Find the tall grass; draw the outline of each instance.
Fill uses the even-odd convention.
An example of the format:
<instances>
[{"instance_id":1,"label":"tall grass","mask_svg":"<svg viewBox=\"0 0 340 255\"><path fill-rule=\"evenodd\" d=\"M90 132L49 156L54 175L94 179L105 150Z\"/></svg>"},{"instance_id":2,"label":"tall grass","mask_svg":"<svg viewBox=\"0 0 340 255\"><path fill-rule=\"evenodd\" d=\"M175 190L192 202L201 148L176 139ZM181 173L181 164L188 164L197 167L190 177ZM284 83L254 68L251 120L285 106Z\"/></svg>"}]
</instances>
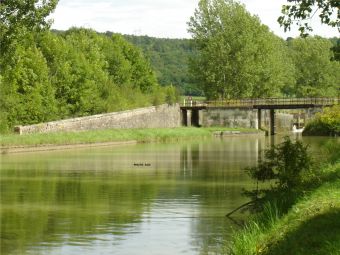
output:
<instances>
[{"instance_id":1,"label":"tall grass","mask_svg":"<svg viewBox=\"0 0 340 255\"><path fill-rule=\"evenodd\" d=\"M241 254L248 255L259 254L266 250L265 242L267 231L270 227L275 225L280 218L280 211L278 208L276 203L265 203L263 212L260 215L254 216L244 227L243 231L239 232L235 232L232 243L233 244L224 251L229 254Z\"/></svg>"},{"instance_id":2,"label":"tall grass","mask_svg":"<svg viewBox=\"0 0 340 255\"><path fill-rule=\"evenodd\" d=\"M275 202L268 203L260 214L250 220L243 230L235 233L232 243L225 246L224 250L225 254L241 255L254 254L271 254L275 255L294 254L339 254L340 248L340 163L325 167L322 172L325 176L325 182L319 187L306 193L302 196L295 192L297 202L285 213L283 208Z\"/></svg>"}]
</instances>

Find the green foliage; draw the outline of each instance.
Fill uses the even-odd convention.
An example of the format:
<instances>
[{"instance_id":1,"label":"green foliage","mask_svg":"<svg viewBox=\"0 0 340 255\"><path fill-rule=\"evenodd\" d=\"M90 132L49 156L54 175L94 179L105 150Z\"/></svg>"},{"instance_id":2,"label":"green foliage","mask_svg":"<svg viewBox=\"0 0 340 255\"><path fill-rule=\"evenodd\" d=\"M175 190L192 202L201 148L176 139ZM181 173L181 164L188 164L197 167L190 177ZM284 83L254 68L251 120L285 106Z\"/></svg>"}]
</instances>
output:
<instances>
[{"instance_id":1,"label":"green foliage","mask_svg":"<svg viewBox=\"0 0 340 255\"><path fill-rule=\"evenodd\" d=\"M340 135L340 105L334 105L336 106L324 108L322 113L318 113L312 121L308 122L303 132L303 135L316 135L329 136L331 135L336 136Z\"/></svg>"},{"instance_id":2,"label":"green foliage","mask_svg":"<svg viewBox=\"0 0 340 255\"><path fill-rule=\"evenodd\" d=\"M155 71L159 84L163 86L171 84L181 90L182 93L188 95L202 95L203 92L200 90L192 80L190 75L188 66L190 58L197 54L196 50L194 48L190 39L174 39L156 38L145 36L124 35L124 38L135 45L141 48L146 57L150 60L152 67ZM107 32L108 37L113 33Z\"/></svg>"},{"instance_id":3,"label":"green foliage","mask_svg":"<svg viewBox=\"0 0 340 255\"><path fill-rule=\"evenodd\" d=\"M11 52L10 58L7 58L7 63L2 71L3 78L2 83L1 103L3 114L7 116L7 124L12 125L22 123L29 124L49 120L54 117L56 111L55 107L54 90L49 80L48 74L48 70L45 59L39 50L34 46L22 46L16 48L15 52Z\"/></svg>"},{"instance_id":4,"label":"green foliage","mask_svg":"<svg viewBox=\"0 0 340 255\"><path fill-rule=\"evenodd\" d=\"M340 227L339 215L340 207L339 197L340 195L340 164L323 166L318 177L324 181L321 184L303 194L291 193L290 196L294 197L296 202L289 211L282 211L277 205L279 198L271 201L266 206L263 212L250 219L245 228L239 232L235 232L232 244L225 247L225 253L237 255L270 254L338 254L340 247L339 243ZM329 231L330 228L335 231Z\"/></svg>"},{"instance_id":5,"label":"green foliage","mask_svg":"<svg viewBox=\"0 0 340 255\"><path fill-rule=\"evenodd\" d=\"M308 31L313 31L308 20L312 18L318 10L321 23L326 24L330 26L340 28L340 22L339 1L335 0L287 0L288 3L293 3L293 4L282 5L282 12L283 16L278 17L279 24L284 27L284 32L290 30L291 26L295 24L299 26L300 35L304 37L308 35Z\"/></svg>"},{"instance_id":6,"label":"green foliage","mask_svg":"<svg viewBox=\"0 0 340 255\"><path fill-rule=\"evenodd\" d=\"M165 92L166 96L165 101L170 105L172 105L179 102L180 98L180 95L177 89L173 86L167 86L169 87L165 87Z\"/></svg>"},{"instance_id":7,"label":"green foliage","mask_svg":"<svg viewBox=\"0 0 340 255\"><path fill-rule=\"evenodd\" d=\"M44 19L55 9L55 8L59 0L46 0L42 1L36 0L2 0L0 3L0 53L1 55L7 51L11 45L15 44L16 41L20 41L24 39L26 35L33 31L38 31L44 29L48 27L50 23Z\"/></svg>"},{"instance_id":8,"label":"green foliage","mask_svg":"<svg viewBox=\"0 0 340 255\"><path fill-rule=\"evenodd\" d=\"M295 71L296 83L291 92L292 96L302 97L329 96L327 97L337 96L339 86L340 74L340 63L336 61L331 61L334 55L331 49L332 45L329 40L318 37L310 37L306 38L302 38L291 40L289 43L291 58L295 66Z\"/></svg>"},{"instance_id":9,"label":"green foliage","mask_svg":"<svg viewBox=\"0 0 340 255\"><path fill-rule=\"evenodd\" d=\"M277 185L275 189L283 190L287 190L298 187L297 186L301 185L303 173L309 171L311 167L311 159L307 152L307 146L303 145L300 141L293 142L287 137L284 142L278 145L273 147L265 152L265 159L259 162L258 166L248 169L249 175L254 179L261 182L275 180Z\"/></svg>"},{"instance_id":10,"label":"green foliage","mask_svg":"<svg viewBox=\"0 0 340 255\"><path fill-rule=\"evenodd\" d=\"M281 88L294 81L291 60L287 57L285 45L283 41L271 33L268 28L260 23L258 17L252 15L246 11L244 6L231 0L226 1L222 0L200 0L198 8L189 23L189 31L193 35L193 39L198 52L197 56L194 56L191 63L191 70L197 81L203 89L208 99L225 98L260 97L265 97L279 95Z\"/></svg>"},{"instance_id":11,"label":"green foliage","mask_svg":"<svg viewBox=\"0 0 340 255\"><path fill-rule=\"evenodd\" d=\"M327 161L328 161L332 164L340 163L340 141L330 141L325 144L325 148L327 153Z\"/></svg>"},{"instance_id":12,"label":"green foliage","mask_svg":"<svg viewBox=\"0 0 340 255\"><path fill-rule=\"evenodd\" d=\"M332 42L333 46L331 49L332 49L334 55L335 56L331 59L335 61L340 61L340 38L334 37L329 40Z\"/></svg>"},{"instance_id":13,"label":"green foliage","mask_svg":"<svg viewBox=\"0 0 340 255\"><path fill-rule=\"evenodd\" d=\"M158 100L157 104L164 103L166 91L172 89L164 88L163 96L158 97L157 91L161 89L157 83L155 74L139 49L126 41L122 36L116 35L109 37L98 34L91 30L73 28L67 31L55 34L47 31L27 33L25 39L20 44L16 44L12 51L4 54L1 60L3 67L0 71L1 79L1 95L0 99L1 113L1 118L6 120L1 125L1 131L10 129L15 125L30 124L57 119L78 116L82 116L141 107L152 105L153 101ZM172 101L171 94L168 93Z\"/></svg>"},{"instance_id":14,"label":"green foliage","mask_svg":"<svg viewBox=\"0 0 340 255\"><path fill-rule=\"evenodd\" d=\"M138 142L166 141L194 138L211 137L215 131L234 131L247 132L255 130L240 128L226 128L216 127L204 128L182 127L180 128L159 128L137 129L118 129L96 130L73 132L40 133L19 136L15 134L11 134L1 135L0 146L9 147L24 146L55 145L94 143L120 141L128 141L135 140Z\"/></svg>"}]
</instances>

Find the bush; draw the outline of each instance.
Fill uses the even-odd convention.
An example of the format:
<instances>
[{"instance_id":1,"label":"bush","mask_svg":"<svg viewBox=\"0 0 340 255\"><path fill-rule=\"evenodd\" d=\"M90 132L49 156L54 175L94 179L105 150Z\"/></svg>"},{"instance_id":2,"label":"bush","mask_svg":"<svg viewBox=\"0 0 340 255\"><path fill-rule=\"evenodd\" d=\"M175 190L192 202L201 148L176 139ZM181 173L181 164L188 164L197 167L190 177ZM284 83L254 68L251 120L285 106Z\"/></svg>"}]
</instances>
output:
<instances>
[{"instance_id":1,"label":"bush","mask_svg":"<svg viewBox=\"0 0 340 255\"><path fill-rule=\"evenodd\" d=\"M309 135L332 136L336 136L340 135L340 105L334 105L336 106L324 108L323 112L321 113L316 114L315 118L307 124L304 130L303 135Z\"/></svg>"},{"instance_id":2,"label":"bush","mask_svg":"<svg viewBox=\"0 0 340 255\"><path fill-rule=\"evenodd\" d=\"M287 136L283 143L273 147L265 152L265 159L259 162L258 166L250 168L248 170L249 175L254 179L258 181L268 181L275 180L277 185L276 185L275 189L284 190L288 190L296 187L302 183L302 173L310 170L311 166L311 159L309 155L308 156L307 146L303 145L301 141L292 142Z\"/></svg>"},{"instance_id":3,"label":"bush","mask_svg":"<svg viewBox=\"0 0 340 255\"><path fill-rule=\"evenodd\" d=\"M178 102L179 102L180 97L179 93L175 87L171 85L164 88L165 90L165 101L170 105L172 105Z\"/></svg>"}]
</instances>

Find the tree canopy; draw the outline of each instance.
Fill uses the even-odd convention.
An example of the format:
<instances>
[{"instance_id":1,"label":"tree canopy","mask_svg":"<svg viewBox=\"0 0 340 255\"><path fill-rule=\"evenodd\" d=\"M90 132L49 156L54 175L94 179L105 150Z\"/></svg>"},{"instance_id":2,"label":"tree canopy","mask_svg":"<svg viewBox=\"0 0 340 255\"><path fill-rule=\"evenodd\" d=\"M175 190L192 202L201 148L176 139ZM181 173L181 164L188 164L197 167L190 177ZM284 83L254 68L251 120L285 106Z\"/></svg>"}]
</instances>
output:
<instances>
[{"instance_id":1,"label":"tree canopy","mask_svg":"<svg viewBox=\"0 0 340 255\"><path fill-rule=\"evenodd\" d=\"M189 67L189 59L196 55L197 53L190 39L179 39L157 38L146 36L124 35L124 38L135 45L141 48L146 57L149 59L152 67L155 71L159 84L165 86L171 84L177 87L183 94L190 95L194 95L198 96L203 94L202 90L198 87L190 76ZM113 33L107 33L108 35Z\"/></svg>"},{"instance_id":2,"label":"tree canopy","mask_svg":"<svg viewBox=\"0 0 340 255\"><path fill-rule=\"evenodd\" d=\"M299 97L328 96L336 96L340 85L340 62L331 60L334 59L334 54L332 50L332 44L330 40L319 37L308 37L306 38L298 38L289 42L289 47L291 58L294 63L296 81L295 86L292 92L293 95Z\"/></svg>"},{"instance_id":3,"label":"tree canopy","mask_svg":"<svg viewBox=\"0 0 340 255\"><path fill-rule=\"evenodd\" d=\"M55 8L59 0L0 0L0 48L2 52L6 50L9 45L15 40L23 37L31 31L41 30L50 26L50 21L47 21L46 18Z\"/></svg>"},{"instance_id":4,"label":"tree canopy","mask_svg":"<svg viewBox=\"0 0 340 255\"><path fill-rule=\"evenodd\" d=\"M109 37L97 33L91 30L74 28L67 31L56 34L49 31L27 33L24 40L14 45L10 52L5 52L1 61L3 67L0 71L1 92L0 99L1 110L0 115L2 130L20 124L30 124L62 118L89 115L146 106L163 103L170 96L174 95L174 88L160 88L156 81L156 77L149 63L138 48L129 43L121 36L115 34ZM173 100L172 96L169 100Z\"/></svg>"},{"instance_id":5,"label":"tree canopy","mask_svg":"<svg viewBox=\"0 0 340 255\"><path fill-rule=\"evenodd\" d=\"M312 31L313 30L308 21L313 18L317 12L321 22L321 23L326 24L333 27L337 27L340 33L340 0L287 0L288 4L282 6L282 13L283 15L278 18L278 21L285 31L290 30L292 25L297 25L302 36L308 35L308 31Z\"/></svg>"},{"instance_id":6,"label":"tree canopy","mask_svg":"<svg viewBox=\"0 0 340 255\"><path fill-rule=\"evenodd\" d=\"M284 51L284 42L269 31L268 27L261 24L257 16L253 16L247 11L244 6L231 0L200 0L199 5L189 23L189 32L192 34L195 45L198 50L198 54L193 59L191 65L191 69L208 98L225 98L232 97L236 98L245 97L273 96L279 94L281 89L289 83L293 82L291 61L287 57Z\"/></svg>"}]
</instances>

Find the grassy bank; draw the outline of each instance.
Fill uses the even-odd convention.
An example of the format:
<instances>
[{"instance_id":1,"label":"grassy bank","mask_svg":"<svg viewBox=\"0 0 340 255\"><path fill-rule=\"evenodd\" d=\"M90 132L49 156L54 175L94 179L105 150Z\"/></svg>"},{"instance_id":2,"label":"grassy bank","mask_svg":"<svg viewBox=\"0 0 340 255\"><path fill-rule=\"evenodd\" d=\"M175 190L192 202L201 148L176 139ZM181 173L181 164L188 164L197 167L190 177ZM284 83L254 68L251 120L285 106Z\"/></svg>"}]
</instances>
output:
<instances>
[{"instance_id":1,"label":"grassy bank","mask_svg":"<svg viewBox=\"0 0 340 255\"><path fill-rule=\"evenodd\" d=\"M250 221L242 231L235 234L231 247L226 245L224 253L237 255L258 254L287 255L292 254L296 255L315 254L333 255L340 254L340 162L333 165L325 166L305 184L309 187L302 192L292 192L289 199L296 202L286 211L282 210L279 199L272 201L265 206L265 210Z\"/></svg>"},{"instance_id":2,"label":"grassy bank","mask_svg":"<svg viewBox=\"0 0 340 255\"><path fill-rule=\"evenodd\" d=\"M2 147L23 146L54 145L84 144L85 143L97 143L134 140L138 142L159 142L175 140L188 139L198 137L211 137L214 131L229 131L252 132L257 132L257 130L251 129L211 127L213 128L189 128L183 127L181 128L175 128L133 129L121 129L99 130L76 132L49 133L43 134L18 135L14 134L6 135L0 135L0 142Z\"/></svg>"}]
</instances>

